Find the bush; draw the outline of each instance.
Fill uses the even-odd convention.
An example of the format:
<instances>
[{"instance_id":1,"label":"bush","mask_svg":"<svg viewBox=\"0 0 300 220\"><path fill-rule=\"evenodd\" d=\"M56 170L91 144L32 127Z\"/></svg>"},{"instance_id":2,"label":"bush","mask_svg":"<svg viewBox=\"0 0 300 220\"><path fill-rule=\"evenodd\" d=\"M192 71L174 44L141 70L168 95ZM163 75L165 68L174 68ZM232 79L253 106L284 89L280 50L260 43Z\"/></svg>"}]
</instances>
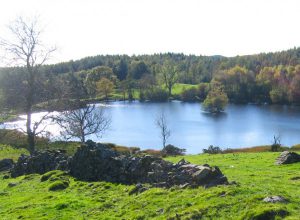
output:
<instances>
[{"instance_id":1,"label":"bush","mask_svg":"<svg viewBox=\"0 0 300 220\"><path fill-rule=\"evenodd\" d=\"M148 90L145 92L145 96L146 100L152 101L156 101L160 102L167 101L169 97L168 98L168 93L164 89L158 88L155 88Z\"/></svg>"},{"instance_id":2,"label":"bush","mask_svg":"<svg viewBox=\"0 0 300 220\"><path fill-rule=\"evenodd\" d=\"M274 140L272 145L271 146L271 151L274 152L278 152L280 150L281 146L280 140L280 136L275 136L274 134L273 138Z\"/></svg>"},{"instance_id":3,"label":"bush","mask_svg":"<svg viewBox=\"0 0 300 220\"><path fill-rule=\"evenodd\" d=\"M199 100L198 95L197 97L198 93L198 89L193 87L193 88L186 89L185 88L181 94L181 100L187 102L193 102Z\"/></svg>"},{"instance_id":4,"label":"bush","mask_svg":"<svg viewBox=\"0 0 300 220\"><path fill-rule=\"evenodd\" d=\"M162 151L162 155L165 156L173 156L184 155L184 154L186 151L186 149L182 149L169 144L170 145L165 146Z\"/></svg>"},{"instance_id":5,"label":"bush","mask_svg":"<svg viewBox=\"0 0 300 220\"><path fill-rule=\"evenodd\" d=\"M211 145L207 148L209 149L203 149L203 153L214 154L216 154L223 153L222 149L220 147Z\"/></svg>"}]
</instances>

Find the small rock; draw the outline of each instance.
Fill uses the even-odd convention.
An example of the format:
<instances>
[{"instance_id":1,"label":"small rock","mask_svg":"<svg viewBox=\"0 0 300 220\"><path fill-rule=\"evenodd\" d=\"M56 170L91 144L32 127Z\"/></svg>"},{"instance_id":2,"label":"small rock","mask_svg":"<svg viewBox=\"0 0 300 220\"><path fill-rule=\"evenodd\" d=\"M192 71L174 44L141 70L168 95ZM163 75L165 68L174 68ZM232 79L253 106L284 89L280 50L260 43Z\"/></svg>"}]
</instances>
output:
<instances>
[{"instance_id":1,"label":"small rock","mask_svg":"<svg viewBox=\"0 0 300 220\"><path fill-rule=\"evenodd\" d=\"M264 202L273 203L286 203L287 201L288 200L281 196L269 196L271 197L267 197L263 199Z\"/></svg>"},{"instance_id":2,"label":"small rock","mask_svg":"<svg viewBox=\"0 0 300 220\"><path fill-rule=\"evenodd\" d=\"M8 182L8 187L13 187L17 186L17 183L11 183L13 182L9 183Z\"/></svg>"},{"instance_id":3,"label":"small rock","mask_svg":"<svg viewBox=\"0 0 300 220\"><path fill-rule=\"evenodd\" d=\"M161 208L155 211L158 213L163 214L164 210L165 209Z\"/></svg>"},{"instance_id":4,"label":"small rock","mask_svg":"<svg viewBox=\"0 0 300 220\"><path fill-rule=\"evenodd\" d=\"M226 196L226 192L222 191L224 192L222 192L218 195L221 197L225 197Z\"/></svg>"},{"instance_id":5,"label":"small rock","mask_svg":"<svg viewBox=\"0 0 300 220\"><path fill-rule=\"evenodd\" d=\"M129 193L129 195L135 194L139 194L149 189L149 188L143 186L143 185L139 183L137 184L136 184L135 188L132 189Z\"/></svg>"},{"instance_id":6,"label":"small rock","mask_svg":"<svg viewBox=\"0 0 300 220\"><path fill-rule=\"evenodd\" d=\"M183 165L189 164L189 162L187 162L184 158L180 160L176 165L180 166Z\"/></svg>"},{"instance_id":7,"label":"small rock","mask_svg":"<svg viewBox=\"0 0 300 220\"><path fill-rule=\"evenodd\" d=\"M3 179L9 179L11 177L9 175L5 175L4 174Z\"/></svg>"},{"instance_id":8,"label":"small rock","mask_svg":"<svg viewBox=\"0 0 300 220\"><path fill-rule=\"evenodd\" d=\"M181 189L184 189L190 186L190 184L188 183L183 184L179 185L180 190Z\"/></svg>"},{"instance_id":9,"label":"small rock","mask_svg":"<svg viewBox=\"0 0 300 220\"><path fill-rule=\"evenodd\" d=\"M291 180L300 180L300 176L296 176L291 178L289 179Z\"/></svg>"}]
</instances>

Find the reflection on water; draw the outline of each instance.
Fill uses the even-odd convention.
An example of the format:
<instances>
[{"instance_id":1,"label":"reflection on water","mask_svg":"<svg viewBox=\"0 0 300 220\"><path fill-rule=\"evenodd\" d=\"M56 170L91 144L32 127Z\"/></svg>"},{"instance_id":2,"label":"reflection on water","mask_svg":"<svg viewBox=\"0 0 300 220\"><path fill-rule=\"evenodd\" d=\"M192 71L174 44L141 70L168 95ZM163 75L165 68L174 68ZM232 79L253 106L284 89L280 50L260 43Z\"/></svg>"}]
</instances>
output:
<instances>
[{"instance_id":1,"label":"reflection on water","mask_svg":"<svg viewBox=\"0 0 300 220\"><path fill-rule=\"evenodd\" d=\"M164 111L167 117L171 131L170 143L180 147L186 148L188 153L199 153L205 148L212 144L225 148L247 147L251 146L269 144L272 142L273 135L281 135L282 144L289 146L295 144L300 143L300 108L288 106L248 105L229 105L225 113L217 114L210 114L203 112L200 103L184 103L177 101L166 103L112 102L108 104L99 104L99 107L105 107L107 113L112 117L112 126L100 140L95 136L88 137L96 141L109 142L127 146L138 146L144 149L148 148L161 149L161 141L159 135L159 131L155 125L155 118L159 112ZM51 124L47 129L57 138L59 135L59 129L57 125ZM12 123L7 123L6 126L11 128L12 126L21 127L25 125L25 120ZM34 119L37 120L45 113L34 114Z\"/></svg>"}]
</instances>

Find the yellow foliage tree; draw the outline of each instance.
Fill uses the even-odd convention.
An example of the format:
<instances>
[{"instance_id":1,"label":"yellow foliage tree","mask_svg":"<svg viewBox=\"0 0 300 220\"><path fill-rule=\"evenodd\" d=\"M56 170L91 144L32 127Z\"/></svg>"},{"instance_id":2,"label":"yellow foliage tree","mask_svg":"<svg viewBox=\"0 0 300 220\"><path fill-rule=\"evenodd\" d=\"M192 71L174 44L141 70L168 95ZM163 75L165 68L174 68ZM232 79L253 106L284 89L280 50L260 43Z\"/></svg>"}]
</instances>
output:
<instances>
[{"instance_id":1,"label":"yellow foliage tree","mask_svg":"<svg viewBox=\"0 0 300 220\"><path fill-rule=\"evenodd\" d=\"M109 96L113 91L115 86L113 82L110 80L106 78L102 78L101 80L96 83L96 85L97 93L102 96L104 95L106 101L107 99L108 101Z\"/></svg>"}]
</instances>

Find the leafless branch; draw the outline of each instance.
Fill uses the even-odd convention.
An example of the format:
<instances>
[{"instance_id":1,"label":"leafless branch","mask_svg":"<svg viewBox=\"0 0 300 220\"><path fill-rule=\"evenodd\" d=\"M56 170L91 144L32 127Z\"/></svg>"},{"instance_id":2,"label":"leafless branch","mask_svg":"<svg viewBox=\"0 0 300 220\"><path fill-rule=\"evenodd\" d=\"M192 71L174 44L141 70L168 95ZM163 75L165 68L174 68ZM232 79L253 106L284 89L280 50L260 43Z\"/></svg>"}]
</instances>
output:
<instances>
[{"instance_id":1,"label":"leafless branch","mask_svg":"<svg viewBox=\"0 0 300 220\"><path fill-rule=\"evenodd\" d=\"M167 141L171 134L171 132L169 128L168 127L167 120L164 112L161 112L157 117L155 122L156 122L157 127L160 129L160 135L162 139L163 144L163 148L165 148L166 144Z\"/></svg>"},{"instance_id":2,"label":"leafless branch","mask_svg":"<svg viewBox=\"0 0 300 220\"><path fill-rule=\"evenodd\" d=\"M62 114L52 118L63 130L62 135L67 139L73 138L77 138L81 140L81 142L85 142L86 137L90 135L94 134L98 137L101 137L104 132L110 127L111 121L110 117L106 116L103 108L98 108L94 105L89 105L82 109L71 110L63 112Z\"/></svg>"}]
</instances>

